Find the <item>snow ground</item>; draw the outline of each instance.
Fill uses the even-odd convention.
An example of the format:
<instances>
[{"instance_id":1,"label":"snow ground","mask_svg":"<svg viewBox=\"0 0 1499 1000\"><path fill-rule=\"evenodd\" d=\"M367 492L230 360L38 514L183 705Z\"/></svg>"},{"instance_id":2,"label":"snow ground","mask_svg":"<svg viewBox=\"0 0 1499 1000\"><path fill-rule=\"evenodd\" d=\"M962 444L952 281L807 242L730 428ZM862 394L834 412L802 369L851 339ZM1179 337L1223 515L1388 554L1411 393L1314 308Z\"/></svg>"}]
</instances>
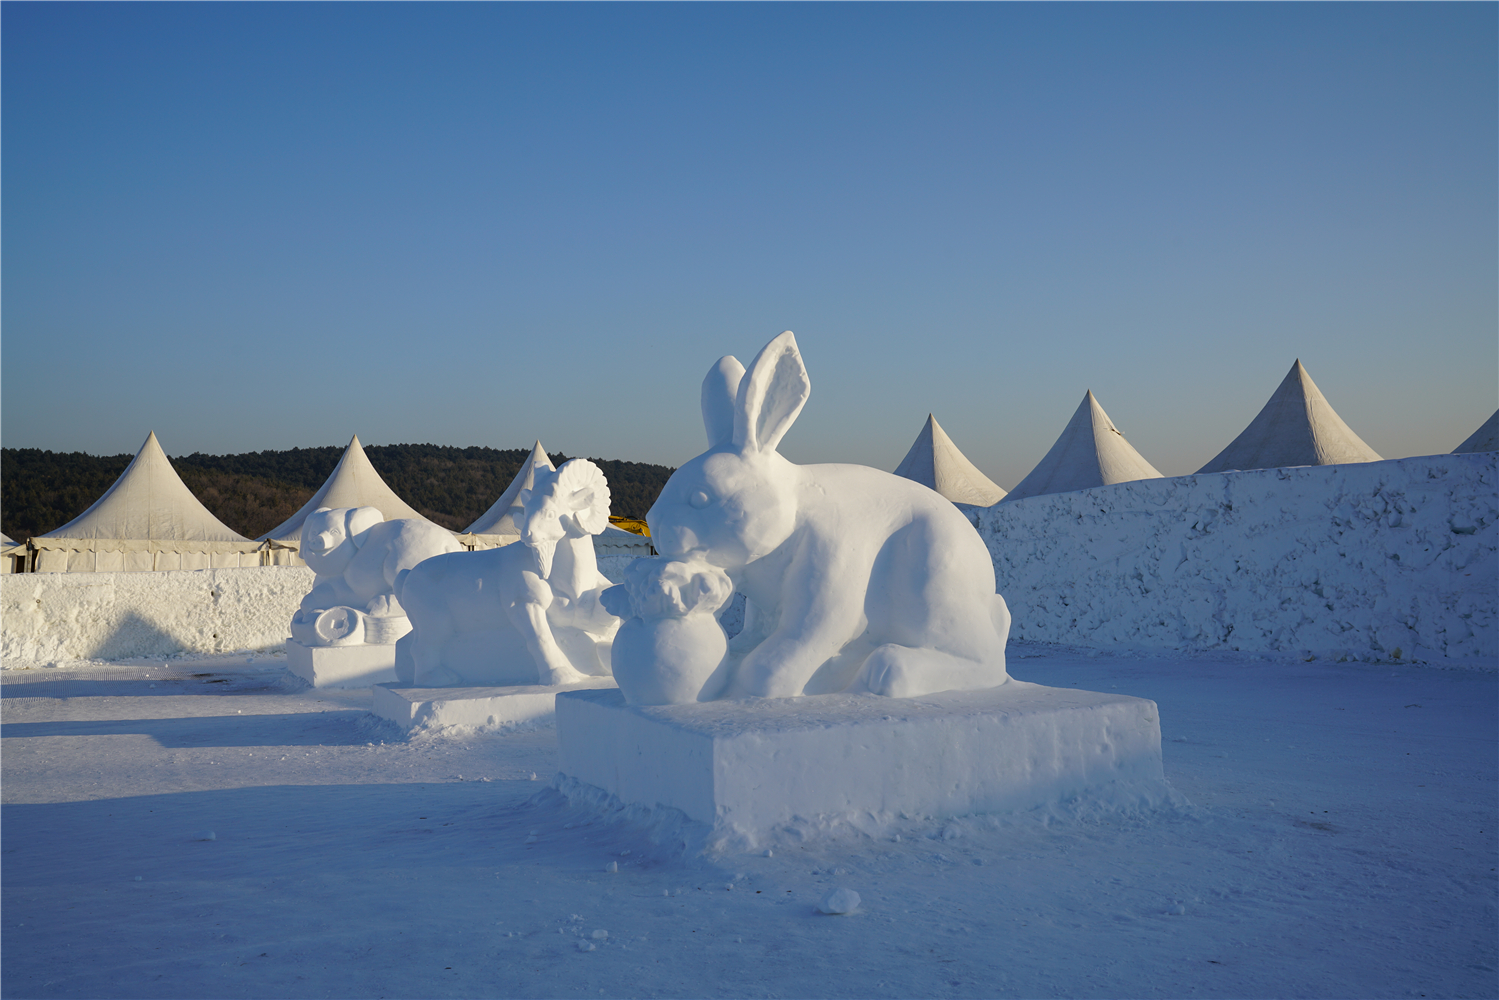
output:
<instances>
[{"instance_id":1,"label":"snow ground","mask_svg":"<svg viewBox=\"0 0 1499 1000\"><path fill-rule=\"evenodd\" d=\"M1058 810L1011 817L912 822L900 839L821 842L764 855L680 858L633 829L605 824L547 790L557 756L553 729L400 737L365 714L369 692L300 689L273 656L228 656L7 671L0 677L2 990L6 997L636 996L1491 997L1499 993L1496 869L1499 865L1499 676L1495 672L1275 660L1234 653L1110 655L1052 646L1012 644L1011 672L1020 679L1150 697L1160 704L1167 776L1192 806L1145 816ZM835 885L858 891L863 905L847 917L815 913L816 902Z\"/></svg>"}]
</instances>

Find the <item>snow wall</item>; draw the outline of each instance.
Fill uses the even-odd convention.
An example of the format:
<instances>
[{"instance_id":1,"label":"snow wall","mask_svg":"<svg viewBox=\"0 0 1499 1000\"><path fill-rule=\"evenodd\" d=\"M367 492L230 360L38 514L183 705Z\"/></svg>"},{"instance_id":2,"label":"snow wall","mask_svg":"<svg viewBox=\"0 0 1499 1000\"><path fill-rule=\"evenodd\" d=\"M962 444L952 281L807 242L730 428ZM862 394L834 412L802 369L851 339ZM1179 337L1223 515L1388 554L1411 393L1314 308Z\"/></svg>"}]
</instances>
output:
<instances>
[{"instance_id":1,"label":"snow wall","mask_svg":"<svg viewBox=\"0 0 1499 1000\"><path fill-rule=\"evenodd\" d=\"M0 658L9 666L24 663L166 655L182 652L202 653L284 648L290 620L314 581L314 572L305 566L274 566L192 571L0 574ZM632 555L599 556L600 571L611 579L620 579Z\"/></svg>"},{"instance_id":2,"label":"snow wall","mask_svg":"<svg viewBox=\"0 0 1499 1000\"><path fill-rule=\"evenodd\" d=\"M1022 500L971 511L994 558L998 588L1012 607L1014 639L1117 648L1216 649L1313 654L1322 658L1398 659L1447 664L1499 662L1499 527L1498 452L1403 459L1364 464L1211 474L1149 480ZM0 657L10 663L281 648L290 618L314 578L307 567L275 566L192 571L0 574ZM631 556L603 556L598 561L604 575L617 580ZM721 616L734 632L743 606L738 598Z\"/></svg>"},{"instance_id":3,"label":"snow wall","mask_svg":"<svg viewBox=\"0 0 1499 1000\"><path fill-rule=\"evenodd\" d=\"M188 652L201 653L282 648L288 634L288 623L315 578L307 567L274 566L146 572L35 573L0 575L0 655L9 667L21 661L61 661L79 659L117 659Z\"/></svg>"},{"instance_id":4,"label":"snow wall","mask_svg":"<svg viewBox=\"0 0 1499 1000\"><path fill-rule=\"evenodd\" d=\"M1306 654L1322 658L1492 666L1499 661L1495 611L1499 601L1499 496L1495 452L1411 458L1360 464L1208 474L1146 480L1010 502L970 512L994 559L998 588L1011 608L1013 639L1112 648L1225 649Z\"/></svg>"}]
</instances>

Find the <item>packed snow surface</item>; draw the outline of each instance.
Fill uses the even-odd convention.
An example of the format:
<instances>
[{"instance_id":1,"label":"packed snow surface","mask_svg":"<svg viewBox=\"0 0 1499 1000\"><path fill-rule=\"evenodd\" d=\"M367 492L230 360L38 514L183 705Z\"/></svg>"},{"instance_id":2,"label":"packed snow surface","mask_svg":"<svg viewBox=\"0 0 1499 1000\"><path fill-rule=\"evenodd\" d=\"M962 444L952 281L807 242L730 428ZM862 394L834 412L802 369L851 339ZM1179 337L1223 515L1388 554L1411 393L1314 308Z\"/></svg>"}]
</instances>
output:
<instances>
[{"instance_id":1,"label":"packed snow surface","mask_svg":"<svg viewBox=\"0 0 1499 1000\"><path fill-rule=\"evenodd\" d=\"M1274 659L1230 652L1136 656L1014 643L1009 668L1022 681L1149 697L1160 705L1167 777L1191 805L1136 813L1067 808L936 822L912 815L895 833L814 840L756 852L687 857L646 829L576 806L548 788L558 757L553 729L400 738L367 715L369 692L293 688L277 657L185 659L8 671L0 675L4 852L0 990L9 997L553 996L1493 997L1499 987L1495 875L1499 806L1495 671ZM859 896L856 908L835 918L818 911L840 889Z\"/></svg>"},{"instance_id":2,"label":"packed snow surface","mask_svg":"<svg viewBox=\"0 0 1499 1000\"><path fill-rule=\"evenodd\" d=\"M1014 639L1105 647L1279 651L1323 658L1491 665L1499 655L1499 479L1494 452L1332 466L1289 468L1153 479L1008 502L972 514L994 558L998 588L1011 607Z\"/></svg>"}]
</instances>

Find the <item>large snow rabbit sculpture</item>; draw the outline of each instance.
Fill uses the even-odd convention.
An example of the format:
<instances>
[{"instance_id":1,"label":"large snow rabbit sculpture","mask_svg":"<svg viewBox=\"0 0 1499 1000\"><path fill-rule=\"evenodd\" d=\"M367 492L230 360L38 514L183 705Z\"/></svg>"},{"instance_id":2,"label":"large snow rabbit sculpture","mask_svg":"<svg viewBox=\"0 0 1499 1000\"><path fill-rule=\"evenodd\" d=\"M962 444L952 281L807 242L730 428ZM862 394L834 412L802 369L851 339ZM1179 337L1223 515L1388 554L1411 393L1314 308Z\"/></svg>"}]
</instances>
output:
<instances>
[{"instance_id":1,"label":"large snow rabbit sculpture","mask_svg":"<svg viewBox=\"0 0 1499 1000\"><path fill-rule=\"evenodd\" d=\"M612 583L598 571L592 538L608 524L610 494L604 475L594 463L574 458L554 472L538 468L533 488L521 491L518 500L522 508L520 541L500 548L440 556L421 563L397 582L397 592L413 624L413 632L397 644L396 672L399 679L418 686L491 685L566 685L610 673L610 644L620 622L601 607L598 595Z\"/></svg>"},{"instance_id":2,"label":"large snow rabbit sculpture","mask_svg":"<svg viewBox=\"0 0 1499 1000\"><path fill-rule=\"evenodd\" d=\"M747 600L745 628L730 644L730 695L785 697L853 689L902 698L946 690L990 688L1006 682L1005 649L1011 615L996 589L992 562L984 543L963 515L937 492L892 474L857 465L794 465L775 450L810 396L810 382L792 332L771 340L746 370L734 357L724 357L711 369L702 387L702 409L710 449L675 471L648 516L653 543L664 560L701 560L725 570Z\"/></svg>"}]
</instances>

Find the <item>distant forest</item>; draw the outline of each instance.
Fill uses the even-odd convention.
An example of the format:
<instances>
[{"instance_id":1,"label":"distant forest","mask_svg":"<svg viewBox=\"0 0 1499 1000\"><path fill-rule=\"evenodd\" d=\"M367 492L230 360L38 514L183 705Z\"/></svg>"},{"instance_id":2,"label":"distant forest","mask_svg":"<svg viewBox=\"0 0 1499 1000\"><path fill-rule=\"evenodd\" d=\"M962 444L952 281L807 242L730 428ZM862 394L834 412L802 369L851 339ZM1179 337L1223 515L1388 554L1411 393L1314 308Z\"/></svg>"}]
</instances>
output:
<instances>
[{"instance_id":1,"label":"distant forest","mask_svg":"<svg viewBox=\"0 0 1499 1000\"><path fill-rule=\"evenodd\" d=\"M187 487L222 522L250 539L264 534L295 513L321 487L340 460L344 447L331 446L217 456L196 453L170 460ZM493 448L403 444L363 448L375 468L393 491L424 516L452 530L463 530L496 501L519 471L531 449L498 450ZM7 448L0 450L0 530L18 542L60 527L86 510L113 484L135 456L128 454L106 456ZM643 519L674 469L663 466L593 458L610 482L612 514ZM570 457L557 452L548 456L556 466Z\"/></svg>"}]
</instances>

